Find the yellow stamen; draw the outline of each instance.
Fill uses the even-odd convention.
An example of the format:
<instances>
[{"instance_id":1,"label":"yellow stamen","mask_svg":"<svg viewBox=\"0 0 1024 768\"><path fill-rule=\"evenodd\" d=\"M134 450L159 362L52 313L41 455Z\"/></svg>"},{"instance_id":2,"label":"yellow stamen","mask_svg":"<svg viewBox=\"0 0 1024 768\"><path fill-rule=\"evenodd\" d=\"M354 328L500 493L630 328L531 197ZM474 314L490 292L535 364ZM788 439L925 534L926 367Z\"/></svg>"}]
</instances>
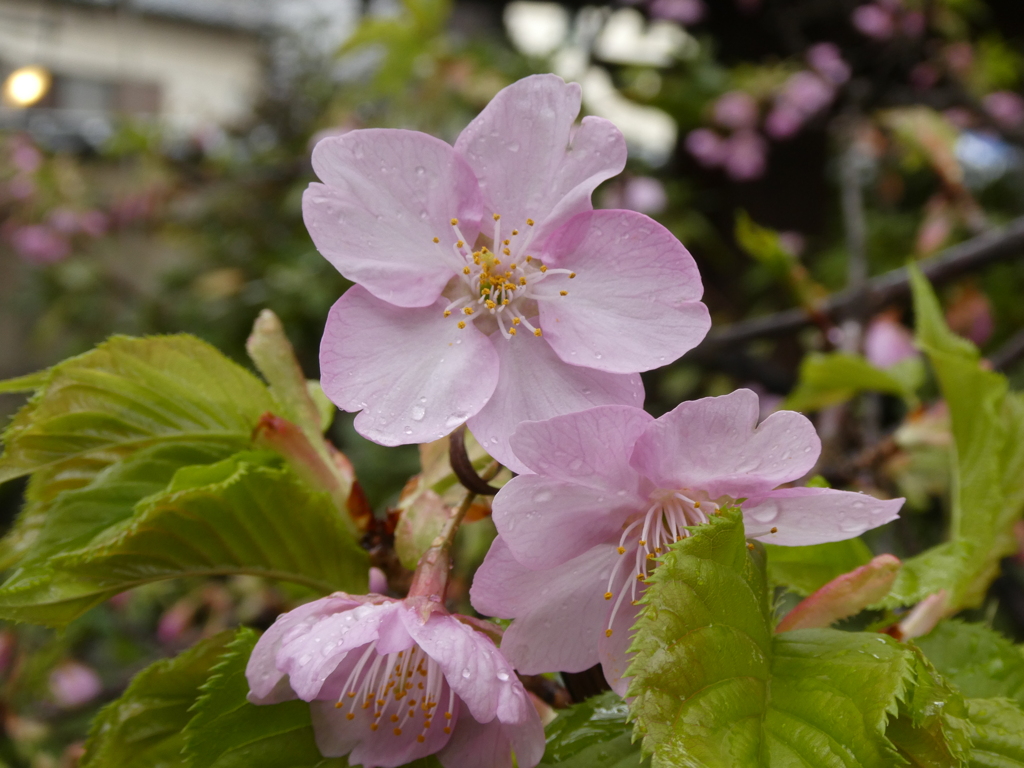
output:
<instances>
[{"instance_id":1,"label":"yellow stamen","mask_svg":"<svg viewBox=\"0 0 1024 768\"><path fill-rule=\"evenodd\" d=\"M350 712L348 714L347 712L346 718L349 720L353 720L355 716L354 713Z\"/></svg>"},{"instance_id":2,"label":"yellow stamen","mask_svg":"<svg viewBox=\"0 0 1024 768\"><path fill-rule=\"evenodd\" d=\"M611 592L606 592L604 595L604 599L608 600L612 599L613 595Z\"/></svg>"},{"instance_id":3,"label":"yellow stamen","mask_svg":"<svg viewBox=\"0 0 1024 768\"><path fill-rule=\"evenodd\" d=\"M613 633L613 629L606 629L605 632L605 636L607 637L611 637Z\"/></svg>"},{"instance_id":4,"label":"yellow stamen","mask_svg":"<svg viewBox=\"0 0 1024 768\"><path fill-rule=\"evenodd\" d=\"M459 222L457 218L451 218L450 222L452 226L457 226Z\"/></svg>"},{"instance_id":5,"label":"yellow stamen","mask_svg":"<svg viewBox=\"0 0 1024 768\"><path fill-rule=\"evenodd\" d=\"M472 272L469 266L465 266L462 271L463 271L463 274L468 275Z\"/></svg>"},{"instance_id":6,"label":"yellow stamen","mask_svg":"<svg viewBox=\"0 0 1024 768\"><path fill-rule=\"evenodd\" d=\"M521 322L521 318L517 317L515 317L512 321L514 325L519 325Z\"/></svg>"},{"instance_id":7,"label":"yellow stamen","mask_svg":"<svg viewBox=\"0 0 1024 768\"><path fill-rule=\"evenodd\" d=\"M514 328L510 328L509 330L509 334L513 336L517 335L517 330Z\"/></svg>"},{"instance_id":8,"label":"yellow stamen","mask_svg":"<svg viewBox=\"0 0 1024 768\"><path fill-rule=\"evenodd\" d=\"M493 213L493 220L496 221L500 220L500 218L501 218L499 214L495 213L494 215Z\"/></svg>"},{"instance_id":9,"label":"yellow stamen","mask_svg":"<svg viewBox=\"0 0 1024 768\"><path fill-rule=\"evenodd\" d=\"M527 225L532 227L533 226L534 226L535 221L529 218L526 221Z\"/></svg>"},{"instance_id":10,"label":"yellow stamen","mask_svg":"<svg viewBox=\"0 0 1024 768\"><path fill-rule=\"evenodd\" d=\"M393 729L393 734L396 736L402 736L402 729L397 727Z\"/></svg>"},{"instance_id":11,"label":"yellow stamen","mask_svg":"<svg viewBox=\"0 0 1024 768\"><path fill-rule=\"evenodd\" d=\"M534 330L534 335L537 337L542 337L542 332L540 328Z\"/></svg>"},{"instance_id":12,"label":"yellow stamen","mask_svg":"<svg viewBox=\"0 0 1024 768\"><path fill-rule=\"evenodd\" d=\"M460 240L456 242L456 247L461 249L464 245L464 241Z\"/></svg>"},{"instance_id":13,"label":"yellow stamen","mask_svg":"<svg viewBox=\"0 0 1024 768\"><path fill-rule=\"evenodd\" d=\"M625 553L626 551L626 549L624 547L620 546L618 548L618 553L621 555Z\"/></svg>"},{"instance_id":14,"label":"yellow stamen","mask_svg":"<svg viewBox=\"0 0 1024 768\"><path fill-rule=\"evenodd\" d=\"M434 243L437 244L440 242L438 237L434 237L433 240Z\"/></svg>"},{"instance_id":15,"label":"yellow stamen","mask_svg":"<svg viewBox=\"0 0 1024 768\"><path fill-rule=\"evenodd\" d=\"M773 533L777 533L778 529L777 527L773 527L770 529L770 533L775 534Z\"/></svg>"},{"instance_id":16,"label":"yellow stamen","mask_svg":"<svg viewBox=\"0 0 1024 768\"><path fill-rule=\"evenodd\" d=\"M460 320L457 325L459 329L463 329L467 326L465 322Z\"/></svg>"},{"instance_id":17,"label":"yellow stamen","mask_svg":"<svg viewBox=\"0 0 1024 768\"><path fill-rule=\"evenodd\" d=\"M561 296L565 296L567 295L567 291L563 290L559 292Z\"/></svg>"},{"instance_id":18,"label":"yellow stamen","mask_svg":"<svg viewBox=\"0 0 1024 768\"><path fill-rule=\"evenodd\" d=\"M569 275L569 279L572 279L576 277L576 273L572 272Z\"/></svg>"},{"instance_id":19,"label":"yellow stamen","mask_svg":"<svg viewBox=\"0 0 1024 768\"><path fill-rule=\"evenodd\" d=\"M463 313L468 316L473 314L474 312L473 308L471 307L466 307L463 309Z\"/></svg>"}]
</instances>

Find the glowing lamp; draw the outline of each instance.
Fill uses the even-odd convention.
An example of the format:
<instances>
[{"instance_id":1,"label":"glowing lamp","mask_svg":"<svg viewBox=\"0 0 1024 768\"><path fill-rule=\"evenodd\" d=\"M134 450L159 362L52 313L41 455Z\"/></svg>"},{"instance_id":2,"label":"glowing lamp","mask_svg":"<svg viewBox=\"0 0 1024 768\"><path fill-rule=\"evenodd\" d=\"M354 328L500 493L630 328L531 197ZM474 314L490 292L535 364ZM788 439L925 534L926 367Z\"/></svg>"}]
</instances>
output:
<instances>
[{"instance_id":1,"label":"glowing lamp","mask_svg":"<svg viewBox=\"0 0 1024 768\"><path fill-rule=\"evenodd\" d=\"M17 69L10 74L3 85L3 92L5 100L18 107L27 107L36 103L45 96L51 85L51 77L48 71L38 66L25 66Z\"/></svg>"}]
</instances>

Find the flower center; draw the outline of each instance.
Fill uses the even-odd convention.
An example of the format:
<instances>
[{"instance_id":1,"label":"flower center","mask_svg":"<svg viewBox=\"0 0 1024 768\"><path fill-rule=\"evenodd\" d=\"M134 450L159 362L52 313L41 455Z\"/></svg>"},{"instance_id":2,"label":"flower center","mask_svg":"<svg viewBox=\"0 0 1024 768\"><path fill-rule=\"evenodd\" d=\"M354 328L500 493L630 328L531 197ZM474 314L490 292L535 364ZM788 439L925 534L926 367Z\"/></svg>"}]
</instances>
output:
<instances>
[{"instance_id":1,"label":"flower center","mask_svg":"<svg viewBox=\"0 0 1024 768\"><path fill-rule=\"evenodd\" d=\"M614 619L625 598L629 593L632 605L637 605L637 587L646 581L650 569L656 565L657 558L668 549L669 545L690 535L687 527L708 522L708 515L718 513L719 505L709 500L694 499L680 491L660 489L650 496L652 504L644 514L637 516L625 526L618 547L618 557L610 575L604 598L609 601L616 597L605 632L606 636L611 636ZM624 582L617 597L613 592L615 581L623 568L631 568L633 577Z\"/></svg>"},{"instance_id":2,"label":"flower center","mask_svg":"<svg viewBox=\"0 0 1024 768\"><path fill-rule=\"evenodd\" d=\"M482 236L475 250L468 243L460 230L458 219L450 219L455 240L450 255L442 248L438 236L434 241L445 260L451 264L457 275L455 285L445 292L454 299L444 310L444 317L457 316L457 324L460 329L480 319L490 318L506 339L511 339L522 328L538 337L542 336L542 330L530 323L530 318L536 318L536 301L567 296L568 291L544 282L557 275L567 275L570 280L577 275L568 269L549 269L528 252L534 231L534 220L527 218L525 237L515 227L508 238L502 239L501 215L493 214L494 232L489 245Z\"/></svg>"},{"instance_id":3,"label":"flower center","mask_svg":"<svg viewBox=\"0 0 1024 768\"><path fill-rule=\"evenodd\" d=\"M373 720L369 728L376 732L382 723L391 728L393 735L401 736L412 720L412 727L416 727L416 718L421 717L417 742L424 742L443 692L444 677L437 663L417 646L405 651L383 655L378 653L374 642L368 645L343 685L336 707L340 709L348 705L347 720L355 720L357 706L365 710L373 708ZM454 693L449 686L443 729L446 734L451 733L451 721L454 710Z\"/></svg>"}]
</instances>

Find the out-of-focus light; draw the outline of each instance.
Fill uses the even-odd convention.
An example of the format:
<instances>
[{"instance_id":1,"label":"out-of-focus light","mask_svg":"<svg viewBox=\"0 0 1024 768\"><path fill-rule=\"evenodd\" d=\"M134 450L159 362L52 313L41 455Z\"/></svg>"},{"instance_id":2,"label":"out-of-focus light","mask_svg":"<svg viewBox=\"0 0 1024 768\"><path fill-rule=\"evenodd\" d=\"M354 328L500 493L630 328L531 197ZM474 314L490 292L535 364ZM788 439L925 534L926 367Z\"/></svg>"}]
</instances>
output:
<instances>
[{"instance_id":1,"label":"out-of-focus light","mask_svg":"<svg viewBox=\"0 0 1024 768\"><path fill-rule=\"evenodd\" d=\"M504 14L504 22L510 38L517 49L524 54L532 56L546 56L554 52L566 38L569 28L569 15L567 10L557 3L517 1L507 4Z\"/></svg>"},{"instance_id":2,"label":"out-of-focus light","mask_svg":"<svg viewBox=\"0 0 1024 768\"><path fill-rule=\"evenodd\" d=\"M669 67L677 58L692 59L700 50L697 41L678 25L667 21L656 21L649 23L636 8L622 8L611 14L596 41L595 52L600 59L613 63L659 67Z\"/></svg>"},{"instance_id":3,"label":"out-of-focus light","mask_svg":"<svg viewBox=\"0 0 1024 768\"><path fill-rule=\"evenodd\" d=\"M24 66L11 73L6 80L3 87L3 93L6 101L18 107L27 107L36 103L46 95L51 83L51 75L44 69L37 66Z\"/></svg>"}]
</instances>

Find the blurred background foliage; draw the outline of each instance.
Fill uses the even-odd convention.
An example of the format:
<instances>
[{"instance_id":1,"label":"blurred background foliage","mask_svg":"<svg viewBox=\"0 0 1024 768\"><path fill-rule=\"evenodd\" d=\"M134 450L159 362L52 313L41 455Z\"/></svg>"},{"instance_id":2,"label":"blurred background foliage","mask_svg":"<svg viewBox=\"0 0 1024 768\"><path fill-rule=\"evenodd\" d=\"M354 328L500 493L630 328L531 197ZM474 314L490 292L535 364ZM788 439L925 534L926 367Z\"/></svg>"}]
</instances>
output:
<instances>
[{"instance_id":1,"label":"blurred background foliage","mask_svg":"<svg viewBox=\"0 0 1024 768\"><path fill-rule=\"evenodd\" d=\"M658 415L681 401L750 386L761 395L765 414L784 403L814 414L826 448L818 472L832 485L909 497L904 519L873 536L873 548L908 556L938 541L944 524L950 438L948 416L927 385L907 328L914 324L905 300L835 321L815 311L830 294L1004 226L1024 213L1024 17L1016 0L647 0L607 3L396 1L351 3L351 25L335 40L313 46L308 28L260 27L255 35L264 53L259 91L246 115L210 129L171 132L149 117L117 115L101 137L38 131L29 108L0 111L0 377L22 375L84 351L111 334L194 333L244 363L244 342L260 308L269 307L281 318L308 376L316 379L319 338L328 309L348 284L315 250L301 220L301 194L313 177L309 153L317 138L367 126L424 130L450 141L499 89L527 74L553 71L584 86L584 111L612 119L626 134L631 156L625 173L596 191L596 206L639 210L660 220L690 249L699 264L716 330L797 307L813 311L816 321L786 333L752 335L737 343L699 348L673 365L646 376L649 409ZM62 634L27 628L0 630L3 722L0 763L37 768L74 765L88 719L145 664L238 621L258 625L271 619L290 596L256 579L236 578L137 589L88 614ZM975 342L1018 386L1023 382L1024 260L1004 258L937 285L951 328ZM338 414L331 437L351 458L366 494L382 520L419 464L416 448L382 449L357 437L346 414ZM983 612L1005 632L1024 639L1024 557L1010 558ZM464 530L468 560L480 560L489 540L483 525ZM20 505L20 487L0 486L0 514L10 521ZM855 355L866 367L836 370L821 353ZM14 412L19 399L0 395L0 416Z\"/></svg>"}]
</instances>

